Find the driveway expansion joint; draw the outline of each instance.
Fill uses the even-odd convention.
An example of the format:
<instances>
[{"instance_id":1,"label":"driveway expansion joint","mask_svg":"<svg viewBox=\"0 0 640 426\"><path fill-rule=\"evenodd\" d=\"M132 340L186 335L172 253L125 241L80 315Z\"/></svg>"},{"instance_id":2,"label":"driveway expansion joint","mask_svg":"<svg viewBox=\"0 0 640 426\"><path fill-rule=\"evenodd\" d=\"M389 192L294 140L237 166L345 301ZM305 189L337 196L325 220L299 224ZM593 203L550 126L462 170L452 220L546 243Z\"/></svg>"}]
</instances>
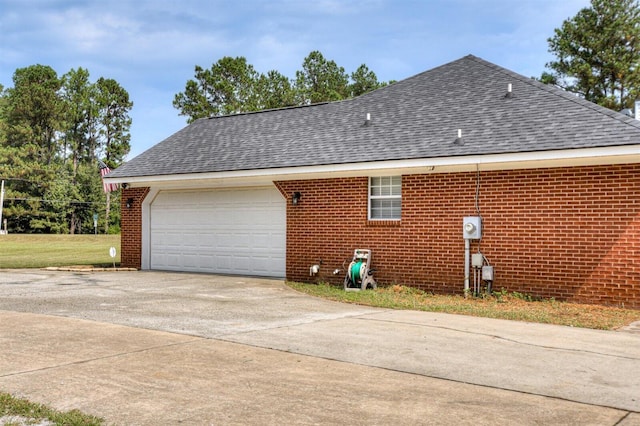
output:
<instances>
[{"instance_id":1,"label":"driveway expansion joint","mask_svg":"<svg viewBox=\"0 0 640 426\"><path fill-rule=\"evenodd\" d=\"M591 354L618 359L626 359L635 361L640 360L640 357L630 357L626 356L609 354L596 351L592 351L581 349L564 348L557 346L542 345L518 340L494 334L478 332L470 330L465 330L452 327L448 327L436 325L413 323L415 322L395 321L386 319L354 317L355 319L367 321L374 321L384 323L389 323L400 324L419 327L439 329L474 335L487 337L521 345L529 346L538 348L569 352Z\"/></svg>"},{"instance_id":2,"label":"driveway expansion joint","mask_svg":"<svg viewBox=\"0 0 640 426\"><path fill-rule=\"evenodd\" d=\"M0 378L10 377L24 375L61 368L78 365L82 365L91 363L97 361L120 358L135 354L138 354L159 349L186 345L208 340L208 339L199 337L194 339L186 341L169 343L168 344L152 346L144 348L97 357L90 358L64 363L28 370L19 371L6 374L0 374ZM137 327L129 327L133 329Z\"/></svg>"}]
</instances>

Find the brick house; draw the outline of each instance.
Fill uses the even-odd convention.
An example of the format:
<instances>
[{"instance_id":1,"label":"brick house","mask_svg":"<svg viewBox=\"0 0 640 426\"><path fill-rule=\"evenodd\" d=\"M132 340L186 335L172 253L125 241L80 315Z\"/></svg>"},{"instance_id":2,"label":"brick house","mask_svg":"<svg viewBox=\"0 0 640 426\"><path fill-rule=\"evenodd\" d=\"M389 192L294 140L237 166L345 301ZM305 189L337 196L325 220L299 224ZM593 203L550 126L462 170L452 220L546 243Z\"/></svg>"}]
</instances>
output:
<instances>
[{"instance_id":1,"label":"brick house","mask_svg":"<svg viewBox=\"0 0 640 426\"><path fill-rule=\"evenodd\" d=\"M467 280L463 217L482 217L482 239L469 241L471 252L481 251L494 270L493 288L565 300L640 308L640 120L601 107L470 55L351 100L197 120L111 173L107 180L122 184L122 262L125 266L152 269L282 277L292 280L341 283L344 276L332 274L359 248L370 248L378 284L402 283L438 293L462 293ZM320 264L320 272L310 277L310 266Z\"/></svg>"}]
</instances>

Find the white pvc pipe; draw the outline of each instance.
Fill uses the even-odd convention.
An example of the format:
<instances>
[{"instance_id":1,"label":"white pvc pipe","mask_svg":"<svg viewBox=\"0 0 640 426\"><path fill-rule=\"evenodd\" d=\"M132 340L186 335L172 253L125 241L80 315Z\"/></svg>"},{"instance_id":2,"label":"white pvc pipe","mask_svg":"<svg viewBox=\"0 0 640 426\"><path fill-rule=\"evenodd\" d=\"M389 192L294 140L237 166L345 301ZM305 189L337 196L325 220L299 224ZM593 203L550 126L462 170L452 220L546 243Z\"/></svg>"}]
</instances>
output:
<instances>
[{"instance_id":1,"label":"white pvc pipe","mask_svg":"<svg viewBox=\"0 0 640 426\"><path fill-rule=\"evenodd\" d=\"M465 257L464 280L464 290L465 296L467 295L469 291L470 259L470 241L469 239L465 239Z\"/></svg>"}]
</instances>

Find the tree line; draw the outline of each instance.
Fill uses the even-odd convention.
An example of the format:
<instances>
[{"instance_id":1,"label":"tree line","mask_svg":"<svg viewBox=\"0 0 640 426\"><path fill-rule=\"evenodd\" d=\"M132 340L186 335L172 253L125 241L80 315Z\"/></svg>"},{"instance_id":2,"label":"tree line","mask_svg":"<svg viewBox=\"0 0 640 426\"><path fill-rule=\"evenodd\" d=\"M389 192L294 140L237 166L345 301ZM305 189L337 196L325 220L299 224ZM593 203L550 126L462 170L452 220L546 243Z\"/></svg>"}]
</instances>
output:
<instances>
[{"instance_id":1,"label":"tree line","mask_svg":"<svg viewBox=\"0 0 640 426\"><path fill-rule=\"evenodd\" d=\"M119 232L120 209L117 192L114 198L110 192L104 192L100 174L100 162L112 169L121 165L130 150L130 127L132 123L129 113L133 106L128 93L117 81L101 77L92 83L88 69L74 69L59 77L51 67L41 64L15 70L12 87L4 89L0 85L0 179L5 181L6 194L2 217L7 220L9 233L81 233L94 232L94 216L98 217L102 232ZM188 80L184 93L176 94L174 105L190 122L200 117L253 111L344 99L362 94L388 84L378 82L376 75L363 64L349 76L344 69L331 60L326 60L320 52L314 51L303 61L303 69L297 72L295 84L276 70L261 75L242 57L223 57L208 70L196 65L196 81Z\"/></svg>"},{"instance_id":2,"label":"tree line","mask_svg":"<svg viewBox=\"0 0 640 426\"><path fill-rule=\"evenodd\" d=\"M3 214L9 232L22 233L83 233L94 232L94 216L100 222L101 232L119 232L119 209L118 198L104 192L101 180L99 160L112 169L121 164L130 149L130 133L131 120L129 113L133 105L126 90L115 80L101 77L92 83L88 69L73 69L59 77L53 68L43 65L33 65L15 70L13 77L13 87L5 89L0 86L0 178L6 182Z\"/></svg>"},{"instance_id":3,"label":"tree line","mask_svg":"<svg viewBox=\"0 0 640 426\"><path fill-rule=\"evenodd\" d=\"M559 86L566 90L577 94L585 99L616 111L633 108L635 100L640 100L640 4L635 0L592 0L590 6L582 9L573 17L566 19L548 40L549 52L553 53L556 59L545 64L549 71L543 72L539 80L545 83Z\"/></svg>"},{"instance_id":4,"label":"tree line","mask_svg":"<svg viewBox=\"0 0 640 426\"><path fill-rule=\"evenodd\" d=\"M635 100L640 99L640 5L637 0L592 0L590 6L582 9L573 17L567 18L547 41L550 53L555 56L555 60L548 62L545 70L538 79L544 83L556 85L585 99L616 111L633 108ZM196 65L194 79L188 80L184 91L175 95L173 105L190 123L199 118L276 108L314 104L320 102L341 100L361 95L393 82L379 82L375 73L364 64L350 74L331 60L326 59L319 51L313 51L304 59L301 70L296 71L295 78L290 79L275 70L260 74L244 57L223 57L209 68Z\"/></svg>"},{"instance_id":5,"label":"tree line","mask_svg":"<svg viewBox=\"0 0 640 426\"><path fill-rule=\"evenodd\" d=\"M322 102L342 100L358 96L389 84L385 82L379 82L375 73L363 64L350 74L332 60L328 60L318 51L312 51L303 61L301 70L296 71L295 79L290 79L275 69L261 74L243 57L223 57L206 69L196 64L194 79L188 80L184 91L175 95L173 106L190 122L200 118L311 104Z\"/></svg>"},{"instance_id":6,"label":"tree line","mask_svg":"<svg viewBox=\"0 0 640 426\"><path fill-rule=\"evenodd\" d=\"M98 161L102 160L111 169L121 165L130 149L130 111L133 105L126 90L115 80L100 77L92 83L87 69L73 69L60 77L48 66L35 65L14 71L12 88L0 89L0 179L5 180L6 190L3 217L8 219L10 232L68 233L93 232L93 217L98 212L102 232L119 232L119 202L102 190ZM546 64L546 69L538 80L558 86L588 100L617 111L634 106L634 101L640 98L640 6L637 0L591 0L591 4L563 22L546 41L556 59ZM243 57L223 57L206 69L196 64L194 79L187 80L184 91L175 95L173 105L189 123L200 118L342 100L358 96L391 83L378 81L376 74L363 63L351 74L318 51L313 51L302 61L302 67L291 80L275 69L261 74Z\"/></svg>"}]
</instances>

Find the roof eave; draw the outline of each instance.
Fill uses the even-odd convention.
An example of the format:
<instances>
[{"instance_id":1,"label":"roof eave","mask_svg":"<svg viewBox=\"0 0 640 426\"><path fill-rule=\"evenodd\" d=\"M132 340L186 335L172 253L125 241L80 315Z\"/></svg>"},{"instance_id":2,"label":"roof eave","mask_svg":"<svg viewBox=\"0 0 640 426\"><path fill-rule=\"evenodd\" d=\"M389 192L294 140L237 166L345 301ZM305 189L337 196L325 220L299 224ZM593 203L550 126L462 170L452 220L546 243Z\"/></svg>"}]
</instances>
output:
<instances>
[{"instance_id":1,"label":"roof eave","mask_svg":"<svg viewBox=\"0 0 640 426\"><path fill-rule=\"evenodd\" d=\"M497 154L397 160L295 167L181 174L127 177L105 177L106 182L124 184L130 187L156 186L161 187L218 187L267 185L274 181L308 179L317 179L362 176L419 174L424 173L449 173L453 172L547 168L636 163L640 163L640 144L611 147L575 149Z\"/></svg>"}]
</instances>

